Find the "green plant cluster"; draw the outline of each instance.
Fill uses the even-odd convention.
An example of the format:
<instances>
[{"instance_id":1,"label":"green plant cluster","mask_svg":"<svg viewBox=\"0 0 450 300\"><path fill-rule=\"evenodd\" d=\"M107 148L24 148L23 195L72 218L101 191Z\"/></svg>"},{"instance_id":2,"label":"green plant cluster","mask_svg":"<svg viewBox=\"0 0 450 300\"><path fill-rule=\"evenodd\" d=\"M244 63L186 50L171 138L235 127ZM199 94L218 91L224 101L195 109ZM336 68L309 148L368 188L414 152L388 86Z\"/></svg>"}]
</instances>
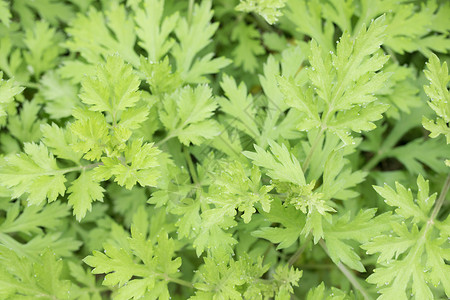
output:
<instances>
[{"instance_id":1,"label":"green plant cluster","mask_svg":"<svg viewBox=\"0 0 450 300\"><path fill-rule=\"evenodd\" d=\"M450 1L441 0L111 0L0 0L0 173L0 299L150 299L235 300L346 299L417 300L450 298L450 209L448 192L450 185L450 99L448 66L450 47Z\"/></svg>"}]
</instances>

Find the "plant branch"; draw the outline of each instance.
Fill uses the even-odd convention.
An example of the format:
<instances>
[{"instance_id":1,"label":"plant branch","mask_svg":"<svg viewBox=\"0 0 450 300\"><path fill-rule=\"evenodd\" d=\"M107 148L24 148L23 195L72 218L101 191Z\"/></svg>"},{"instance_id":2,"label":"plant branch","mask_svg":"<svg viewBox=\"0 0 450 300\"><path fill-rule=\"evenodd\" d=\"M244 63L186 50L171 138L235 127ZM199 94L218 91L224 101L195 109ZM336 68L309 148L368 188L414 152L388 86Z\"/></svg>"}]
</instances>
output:
<instances>
[{"instance_id":1,"label":"plant branch","mask_svg":"<svg viewBox=\"0 0 450 300\"><path fill-rule=\"evenodd\" d=\"M357 290L361 293L365 300L372 300L372 298L369 294L365 289L357 280L357 278L345 265L340 262L336 265L339 269L349 281L356 290ZM328 250L324 241L320 239L319 243L324 250L328 256L330 256Z\"/></svg>"}]
</instances>

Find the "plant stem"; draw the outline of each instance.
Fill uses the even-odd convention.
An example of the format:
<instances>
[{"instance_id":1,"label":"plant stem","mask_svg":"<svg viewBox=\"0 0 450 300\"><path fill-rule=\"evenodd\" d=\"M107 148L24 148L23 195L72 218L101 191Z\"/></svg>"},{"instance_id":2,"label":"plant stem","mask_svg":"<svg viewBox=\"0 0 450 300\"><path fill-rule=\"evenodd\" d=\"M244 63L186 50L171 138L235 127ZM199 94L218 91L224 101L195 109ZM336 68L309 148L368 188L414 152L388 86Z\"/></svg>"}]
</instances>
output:
<instances>
[{"instance_id":1,"label":"plant stem","mask_svg":"<svg viewBox=\"0 0 450 300\"><path fill-rule=\"evenodd\" d=\"M322 136L324 132L324 130L322 127L321 129L314 140L312 144L309 152L303 164L302 170L305 172L309 166L309 164L313 154L319 143L320 139Z\"/></svg>"},{"instance_id":2,"label":"plant stem","mask_svg":"<svg viewBox=\"0 0 450 300\"><path fill-rule=\"evenodd\" d=\"M166 142L172 138L176 136L176 134L172 134L174 133L168 135L163 139L161 140L156 143L155 144L156 147L159 147Z\"/></svg>"},{"instance_id":3,"label":"plant stem","mask_svg":"<svg viewBox=\"0 0 450 300\"><path fill-rule=\"evenodd\" d=\"M186 148L188 147L183 147L183 152L187 162L189 171L193 180L194 184L199 185L199 181L195 167L193 163L192 158L188 149Z\"/></svg>"},{"instance_id":4,"label":"plant stem","mask_svg":"<svg viewBox=\"0 0 450 300\"><path fill-rule=\"evenodd\" d=\"M195 288L194 287L192 283L181 279L168 277L168 280L174 283L178 283L177 284L191 288Z\"/></svg>"},{"instance_id":5,"label":"plant stem","mask_svg":"<svg viewBox=\"0 0 450 300\"><path fill-rule=\"evenodd\" d=\"M99 162L100 163L95 163L87 165L81 166L72 167L45 172L39 173L33 173L33 175L39 176L43 176L47 175L50 176L60 174L66 174L66 173L78 171L90 169L94 168L100 165L103 165L103 163Z\"/></svg>"},{"instance_id":6,"label":"plant stem","mask_svg":"<svg viewBox=\"0 0 450 300\"><path fill-rule=\"evenodd\" d=\"M450 173L447 177L438 199L433 210L429 220L428 223L430 224L434 223L435 218L436 218L439 211L443 204L447 193L450 187Z\"/></svg>"},{"instance_id":7,"label":"plant stem","mask_svg":"<svg viewBox=\"0 0 450 300\"><path fill-rule=\"evenodd\" d=\"M194 1L195 0L189 0L188 8L188 12L187 17L188 23L190 26L191 22L193 13Z\"/></svg>"},{"instance_id":8,"label":"plant stem","mask_svg":"<svg viewBox=\"0 0 450 300\"><path fill-rule=\"evenodd\" d=\"M265 31L273 31L273 27L268 24L261 16L255 13L252 13L252 15L256 22L259 27Z\"/></svg>"},{"instance_id":9,"label":"plant stem","mask_svg":"<svg viewBox=\"0 0 450 300\"><path fill-rule=\"evenodd\" d=\"M340 262L336 265L339 269L349 281L353 286L356 289L361 293L365 300L372 300L372 298L362 285L361 286L357 280L357 277L344 265ZM319 243L324 250L328 256L330 256L328 250L324 241L320 239Z\"/></svg>"},{"instance_id":10,"label":"plant stem","mask_svg":"<svg viewBox=\"0 0 450 300\"><path fill-rule=\"evenodd\" d=\"M309 242L312 238L312 236L310 233L305 240L303 244L291 257L288 261L289 266L292 266L298 259L304 251L306 248Z\"/></svg>"},{"instance_id":11,"label":"plant stem","mask_svg":"<svg viewBox=\"0 0 450 300\"><path fill-rule=\"evenodd\" d=\"M302 168L303 172L306 172L309 166L310 161L315 150L316 149L323 134L325 129L322 127L315 138L312 144L309 152L305 160L304 161ZM309 235L305 242L291 257L288 262L290 267L291 266L295 263L295 261L298 259L305 249L311 237L311 235Z\"/></svg>"},{"instance_id":12,"label":"plant stem","mask_svg":"<svg viewBox=\"0 0 450 300\"><path fill-rule=\"evenodd\" d=\"M399 65L399 62L394 52L388 47L385 48L386 51L395 63Z\"/></svg>"},{"instance_id":13,"label":"plant stem","mask_svg":"<svg viewBox=\"0 0 450 300\"><path fill-rule=\"evenodd\" d=\"M40 85L38 83L28 82L19 82L19 85L22 86L30 88L39 89Z\"/></svg>"},{"instance_id":14,"label":"plant stem","mask_svg":"<svg viewBox=\"0 0 450 300\"><path fill-rule=\"evenodd\" d=\"M326 270L333 269L335 266L335 264L302 264L301 267L301 269L305 269L320 270Z\"/></svg>"},{"instance_id":15,"label":"plant stem","mask_svg":"<svg viewBox=\"0 0 450 300\"><path fill-rule=\"evenodd\" d=\"M383 154L382 156L381 152L377 152L363 167L362 170L367 172L371 170L383 159Z\"/></svg>"},{"instance_id":16,"label":"plant stem","mask_svg":"<svg viewBox=\"0 0 450 300\"><path fill-rule=\"evenodd\" d=\"M192 283L181 279L169 277L167 274L163 273L156 273L156 275L162 277L162 279L168 281L179 284L180 285L185 286L190 288L194 288L193 284Z\"/></svg>"}]
</instances>

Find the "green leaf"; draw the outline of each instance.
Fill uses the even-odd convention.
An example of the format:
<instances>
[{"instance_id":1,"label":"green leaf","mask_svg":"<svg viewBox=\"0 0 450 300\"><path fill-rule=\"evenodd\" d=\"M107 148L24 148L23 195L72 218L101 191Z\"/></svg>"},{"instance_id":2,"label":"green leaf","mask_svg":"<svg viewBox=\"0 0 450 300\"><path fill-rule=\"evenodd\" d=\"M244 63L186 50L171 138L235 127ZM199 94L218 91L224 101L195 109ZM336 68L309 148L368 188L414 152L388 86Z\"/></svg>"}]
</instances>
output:
<instances>
[{"instance_id":1,"label":"green leaf","mask_svg":"<svg viewBox=\"0 0 450 300\"><path fill-rule=\"evenodd\" d=\"M85 217L87 211L91 211L93 201L103 201L103 193L105 190L101 187L99 183L94 180L93 175L93 171L83 171L79 177L75 180L72 183L68 190L69 195L68 198L68 202L73 208L73 213L76 217L78 221Z\"/></svg>"},{"instance_id":2,"label":"green leaf","mask_svg":"<svg viewBox=\"0 0 450 300\"><path fill-rule=\"evenodd\" d=\"M386 113L387 117L392 117L398 119L401 117L400 113L406 113L410 114L411 110L422 106L423 102L418 95L419 90L420 90L416 84L417 78L416 70L412 67L402 66L388 62L384 67L384 72L391 74L388 81L384 82L384 86L381 90L377 91L377 98L383 103L389 104L390 106Z\"/></svg>"},{"instance_id":3,"label":"green leaf","mask_svg":"<svg viewBox=\"0 0 450 300\"><path fill-rule=\"evenodd\" d=\"M240 271L237 264L232 260L228 266L227 261L222 261L207 257L204 259L205 263L199 271L199 274L201 282L195 283L195 288L198 290L195 296L191 298L192 300L197 299L242 299L241 294L237 289L237 286L243 284L243 280L240 276Z\"/></svg>"},{"instance_id":4,"label":"green leaf","mask_svg":"<svg viewBox=\"0 0 450 300\"><path fill-rule=\"evenodd\" d=\"M73 10L73 7L65 3L63 3L57 0L37 0L35 1L21 1L14 3L13 8L20 16L20 21L25 28L32 28L36 24L34 23L36 13L42 19L47 21L54 26L59 24L60 22L65 23L69 22L73 18L75 14Z\"/></svg>"},{"instance_id":5,"label":"green leaf","mask_svg":"<svg viewBox=\"0 0 450 300\"><path fill-rule=\"evenodd\" d=\"M313 40L311 44L311 55L309 59L311 66L307 72L313 86L305 88L301 85L295 83L293 79L279 78L280 87L288 105L296 108L306 115L308 125L302 130L307 130L317 127L324 128L340 137L345 144L352 144L349 130L357 132L375 129L373 122L381 118L383 112L387 110L388 106L376 102L375 93L382 88L390 74L379 71L389 57L380 53L379 49L384 40L385 32L384 18L381 17L372 22L368 29L363 28L355 37L351 37L349 33L344 32L337 45L336 54L332 51L324 53L322 45ZM323 111L319 118L318 107L323 107Z\"/></svg>"},{"instance_id":6,"label":"green leaf","mask_svg":"<svg viewBox=\"0 0 450 300\"><path fill-rule=\"evenodd\" d=\"M426 210L413 202L413 196L411 191L409 188L408 190L402 185L397 182L396 185L396 191L390 187L386 185L383 187L374 186L374 188L385 200L388 205L398 207L396 210L396 213L407 219L411 217L417 222L421 221L423 222L427 220L427 215L430 208L434 202L436 198L436 194L431 195L427 200L431 203L426 206ZM418 185L419 189L424 189L428 192L428 181L425 181L422 176L419 175L418 180Z\"/></svg>"},{"instance_id":7,"label":"green leaf","mask_svg":"<svg viewBox=\"0 0 450 300\"><path fill-rule=\"evenodd\" d=\"M447 140L448 145L450 142L450 128L448 124L450 121L450 92L448 88L448 85L450 81L450 77L448 70L447 63L445 62L441 65L438 57L433 54L427 64L428 70L424 71L427 78L430 82L430 86L425 86L424 89L428 96L431 100L428 103L432 109L436 112L437 116L435 121L430 120L423 116L423 126L432 133L429 135L434 138L441 134L445 135Z\"/></svg>"},{"instance_id":8,"label":"green leaf","mask_svg":"<svg viewBox=\"0 0 450 300\"><path fill-rule=\"evenodd\" d=\"M270 213L261 212L270 222L283 224L283 227L264 227L251 233L253 236L266 239L273 243L278 243L277 249L283 249L289 247L297 241L301 235L302 230L305 223L305 218L300 212L292 207L285 207L278 201L274 201L271 206Z\"/></svg>"},{"instance_id":9,"label":"green leaf","mask_svg":"<svg viewBox=\"0 0 450 300\"><path fill-rule=\"evenodd\" d=\"M294 292L293 287L298 286L298 282L302 276L303 272L296 269L287 265L279 265L276 269L273 276L275 280L279 282L279 289L275 298L276 299L287 299Z\"/></svg>"},{"instance_id":10,"label":"green leaf","mask_svg":"<svg viewBox=\"0 0 450 300\"><path fill-rule=\"evenodd\" d=\"M217 122L210 118L213 114L218 104L212 99L211 90L207 85L200 85L193 89L188 86L176 91L164 100L164 110L160 114L161 121L169 131L169 137L177 136L183 144L188 145L191 143L197 145L208 139L211 139L219 134L219 128Z\"/></svg>"},{"instance_id":11,"label":"green leaf","mask_svg":"<svg viewBox=\"0 0 450 300\"><path fill-rule=\"evenodd\" d=\"M319 43L323 47L325 48L327 52L333 50L334 46L333 43L334 27L331 21L322 22L321 14L325 4L318 0L311 1L299 0L287 1L287 8L284 15L294 24L295 31L307 35Z\"/></svg>"},{"instance_id":12,"label":"green leaf","mask_svg":"<svg viewBox=\"0 0 450 300\"><path fill-rule=\"evenodd\" d=\"M144 206L148 199L146 193L146 189L136 186L129 190L123 188L116 184L109 184L107 188L106 193L109 195L113 202L113 210L124 218L123 222L126 226L130 226L135 212L143 206Z\"/></svg>"},{"instance_id":13,"label":"green leaf","mask_svg":"<svg viewBox=\"0 0 450 300\"><path fill-rule=\"evenodd\" d=\"M138 27L136 32L140 40L138 43L147 52L147 56L150 61L155 63L165 56L167 52L171 49L175 42L174 39L170 38L169 36L175 28L180 14L175 13L170 16L163 18L164 0L146 0L143 5L143 9L137 10L135 20Z\"/></svg>"},{"instance_id":14,"label":"green leaf","mask_svg":"<svg viewBox=\"0 0 450 300\"><path fill-rule=\"evenodd\" d=\"M9 116L8 121L8 129L13 136L22 142L37 142L41 138L42 134L40 130L40 126L45 123L45 119L43 120L39 118L39 112L41 107L36 100L23 102L22 107L18 115L13 116Z\"/></svg>"},{"instance_id":15,"label":"green leaf","mask_svg":"<svg viewBox=\"0 0 450 300\"><path fill-rule=\"evenodd\" d=\"M374 218L376 209L370 209L361 211L355 216L352 219L349 212L340 217L333 217L333 220L331 224L325 224L324 232L326 245L331 258L336 265L341 261L350 267L360 272L364 272L365 269L358 254L354 250L351 246L344 242L347 240L353 240L362 243L368 242L371 238L376 236L381 232L390 230L389 221L392 221L388 213Z\"/></svg>"},{"instance_id":16,"label":"green leaf","mask_svg":"<svg viewBox=\"0 0 450 300\"><path fill-rule=\"evenodd\" d=\"M409 3L406 3L395 8L396 14L391 14L387 17L389 37L386 41L386 45L390 47L396 52L400 53L418 51L429 57L434 52L446 52L450 48L450 44L445 34L450 27L449 21L438 21L444 14L448 13L449 9L448 5L442 5L438 6L436 2L432 1L427 3L419 8L419 7ZM432 30L434 35L428 35ZM440 23L435 25L435 21Z\"/></svg>"},{"instance_id":17,"label":"green leaf","mask_svg":"<svg viewBox=\"0 0 450 300\"><path fill-rule=\"evenodd\" d=\"M78 98L78 88L66 80L62 79L58 73L53 71L47 71L42 77L40 81L41 84L40 91L45 101L44 110L50 115L52 119L61 119L59 118L71 117L73 108L79 108L81 104Z\"/></svg>"},{"instance_id":18,"label":"green leaf","mask_svg":"<svg viewBox=\"0 0 450 300\"><path fill-rule=\"evenodd\" d=\"M210 203L214 203L216 207L225 207L228 209L236 209L244 213L241 216L245 223L249 223L253 214L256 212L255 205L259 202L265 212L270 212L270 206L271 198L268 193L274 187L270 186L260 186L260 181L261 175L259 169L255 166L251 169L252 173L250 178L246 175L244 167L240 162L232 162L234 163L223 164L214 175L214 180L215 184L210 189L211 196L208 199Z\"/></svg>"},{"instance_id":19,"label":"green leaf","mask_svg":"<svg viewBox=\"0 0 450 300\"><path fill-rule=\"evenodd\" d=\"M70 125L70 131L79 139L72 146L75 151L78 152L84 153L83 157L91 161L100 159L100 158L105 150L105 145L109 140L110 136L108 134L108 125L104 115L99 112L94 112L78 110L74 110L74 115L78 120Z\"/></svg>"},{"instance_id":20,"label":"green leaf","mask_svg":"<svg viewBox=\"0 0 450 300\"><path fill-rule=\"evenodd\" d=\"M24 153L8 156L2 159L0 171L0 184L12 190L12 197L17 198L27 193L27 199L29 204L38 205L47 199L50 202L55 201L59 195L64 195L66 188L64 184L66 180L64 176L64 170L60 170L54 157L43 144L24 143Z\"/></svg>"},{"instance_id":21,"label":"green leaf","mask_svg":"<svg viewBox=\"0 0 450 300\"><path fill-rule=\"evenodd\" d=\"M222 79L221 85L226 97L222 97L218 99L218 104L219 102L222 111L226 113L232 118L231 122L236 121L236 127L251 137L255 139L260 135L256 118L256 110L253 103L253 98L251 94L249 95L246 87L244 83L237 85L233 78L225 74Z\"/></svg>"},{"instance_id":22,"label":"green leaf","mask_svg":"<svg viewBox=\"0 0 450 300\"><path fill-rule=\"evenodd\" d=\"M7 233L11 233L20 232L29 235L43 232L41 228L44 228L48 230L55 229L61 224L61 219L68 215L68 206L57 203L53 203L48 205L43 208L34 205L25 207L21 213L20 210L20 206L17 201L15 204L9 207L6 218L0 226L0 232Z\"/></svg>"},{"instance_id":23,"label":"green leaf","mask_svg":"<svg viewBox=\"0 0 450 300\"><path fill-rule=\"evenodd\" d=\"M236 10L248 12L254 12L260 15L270 24L272 24L278 21L278 18L283 15L279 10L283 8L288 0L240 0L239 6L236 6Z\"/></svg>"},{"instance_id":24,"label":"green leaf","mask_svg":"<svg viewBox=\"0 0 450 300\"><path fill-rule=\"evenodd\" d=\"M236 226L236 222L234 221L235 211L232 207L220 207L216 208L212 208L207 210L201 214L202 223L193 242L193 247L195 250L198 257L206 250L210 253L216 254L219 253L225 253L229 254L233 253L233 246L238 243L232 234L225 231L227 228Z\"/></svg>"},{"instance_id":25,"label":"green leaf","mask_svg":"<svg viewBox=\"0 0 450 300\"><path fill-rule=\"evenodd\" d=\"M62 159L66 159L78 164L80 161L82 154L74 151L71 146L75 141L75 137L73 136L71 131L63 128L58 127L55 123L50 124L52 125L46 124L41 125L41 131L43 136L42 140L45 145L51 150L53 154Z\"/></svg>"},{"instance_id":26,"label":"green leaf","mask_svg":"<svg viewBox=\"0 0 450 300\"><path fill-rule=\"evenodd\" d=\"M10 79L11 80L5 81L3 79L3 74L4 73L0 72L0 118L6 116L6 110L7 106L14 102L14 97L22 92L24 88L20 87L21 86L16 85L15 81Z\"/></svg>"},{"instance_id":27,"label":"green leaf","mask_svg":"<svg viewBox=\"0 0 450 300\"><path fill-rule=\"evenodd\" d=\"M82 285L80 287L72 285L71 295L76 298L94 299L101 299L101 294L102 288L96 280L95 275L91 273L90 269L85 269L80 265L73 262L68 262L68 265L70 272L71 277L75 279L75 280Z\"/></svg>"},{"instance_id":28,"label":"green leaf","mask_svg":"<svg viewBox=\"0 0 450 300\"><path fill-rule=\"evenodd\" d=\"M315 184L314 180L307 185L301 166L293 154L292 155L283 143L282 147L274 142L268 142L271 147L272 154L255 145L256 153L244 151L244 155L253 160L254 164L268 169L267 175L273 179L281 181L275 185L279 193L286 193L286 198L285 202L290 204L307 215L306 224L301 233L309 234L312 230L316 244L323 235L322 217L329 217L329 212L334 212L335 210L327 204L323 194L313 191Z\"/></svg>"},{"instance_id":29,"label":"green leaf","mask_svg":"<svg viewBox=\"0 0 450 300\"><path fill-rule=\"evenodd\" d=\"M218 28L219 23L210 23L213 13L211 9L211 0L201 2L201 5L195 3L192 14L196 17L189 21L185 18L180 18L176 28L175 33L179 41L173 47L172 54L176 60L177 69L180 73L183 80L188 83L200 83L205 82L205 75L217 73L221 69L228 65L231 61L222 57L217 58L213 58L213 53L208 53L197 59L195 59L201 50L210 44L210 40Z\"/></svg>"},{"instance_id":30,"label":"green leaf","mask_svg":"<svg viewBox=\"0 0 450 300\"><path fill-rule=\"evenodd\" d=\"M386 154L386 157L394 157L398 160L413 174L425 174L425 171L422 165L423 164L438 173L443 173L447 171L447 167L443 163L446 158L450 157L450 146L444 144L442 139L434 139L424 140L419 138L412 141L405 145L393 149L393 150Z\"/></svg>"},{"instance_id":31,"label":"green leaf","mask_svg":"<svg viewBox=\"0 0 450 300\"><path fill-rule=\"evenodd\" d=\"M265 53L264 49L260 43L260 34L253 26L245 24L244 22L240 22L237 26L233 28L231 39L232 41L236 41L238 44L231 53L234 57L234 64L238 66L242 66L244 70L248 72L253 73L258 66L257 56Z\"/></svg>"},{"instance_id":32,"label":"green leaf","mask_svg":"<svg viewBox=\"0 0 450 300\"><path fill-rule=\"evenodd\" d=\"M36 262L24 257L20 257L12 251L0 245L0 296L7 298L20 298L31 299L37 297L47 299L70 299L70 281L61 279L62 275L63 263L61 259L57 260L54 253L48 250L43 253Z\"/></svg>"},{"instance_id":33,"label":"green leaf","mask_svg":"<svg viewBox=\"0 0 450 300\"><path fill-rule=\"evenodd\" d=\"M306 127L304 127L304 130L308 130L320 126L320 120L318 112L317 103L316 99L314 99L311 88L304 91L298 86L292 78L278 77L277 81L281 92L285 99L285 103L290 106L295 108L300 112L304 114Z\"/></svg>"},{"instance_id":34,"label":"green leaf","mask_svg":"<svg viewBox=\"0 0 450 300\"><path fill-rule=\"evenodd\" d=\"M138 89L140 82L138 76L134 74L131 66L126 64L118 55L108 56L105 64L97 67L96 75L85 79L82 83L82 91L80 98L85 104L90 105L89 109L93 111L108 112L113 116L113 122L118 113L134 106L140 98L140 93Z\"/></svg>"},{"instance_id":35,"label":"green leaf","mask_svg":"<svg viewBox=\"0 0 450 300\"><path fill-rule=\"evenodd\" d=\"M63 51L59 45L61 41L61 36L57 34L55 28L50 27L50 26L46 21L35 22L34 26L26 30L24 42L28 49L23 55L28 66L35 78L39 78L43 72L54 68L58 63L59 54Z\"/></svg>"},{"instance_id":36,"label":"green leaf","mask_svg":"<svg viewBox=\"0 0 450 300\"><path fill-rule=\"evenodd\" d=\"M388 187L375 187L377 191L385 200L389 206L398 207L395 211L399 218L390 222L391 230L377 236L361 247L367 250L367 254L380 253L378 260L378 265L373 274L368 277L366 281L377 285L381 294L380 299L391 299L395 297L399 299L408 299L411 294L417 298L434 299L433 293L429 286L429 282L437 287L441 282L447 296L449 296L448 276L444 275L448 269L444 261L448 256L449 252L445 245L448 235L443 229L439 220L435 219L435 212L431 212L431 217L427 217L436 198L436 194L429 195L429 183L419 176L417 180L418 191L416 204L413 200L412 192L396 182L396 191Z\"/></svg>"},{"instance_id":37,"label":"green leaf","mask_svg":"<svg viewBox=\"0 0 450 300\"><path fill-rule=\"evenodd\" d=\"M169 299L169 291L167 285L171 279L177 278L178 270L181 264L181 258L172 259L175 254L175 248L174 241L168 237L166 233L159 233L156 244L147 238L148 222L148 216L144 210L140 210L135 215L131 229L131 236L126 241L128 247L124 248L108 243L104 244L105 254L98 251L94 251L92 256L85 257L84 262L93 267L93 274L106 274L103 284L109 286L119 286L114 298L121 299L126 299L144 297L151 297L151 299Z\"/></svg>"},{"instance_id":38,"label":"green leaf","mask_svg":"<svg viewBox=\"0 0 450 300\"><path fill-rule=\"evenodd\" d=\"M325 199L332 199L330 198L346 200L358 196L358 193L352 189L360 183L363 182L368 173L361 171L352 172L350 167L348 165L348 161L344 157L343 149L338 151L333 151L328 157L324 165L323 178L323 185L320 187Z\"/></svg>"},{"instance_id":39,"label":"green leaf","mask_svg":"<svg viewBox=\"0 0 450 300\"><path fill-rule=\"evenodd\" d=\"M1 1L0 2L0 21L6 25L8 27L9 27L11 20L11 13L9 9L9 3L3 0Z\"/></svg>"},{"instance_id":40,"label":"green leaf","mask_svg":"<svg viewBox=\"0 0 450 300\"><path fill-rule=\"evenodd\" d=\"M344 292L343 291L333 287L331 290L326 290L323 282L321 284L308 292L306 300L325 300L323 299L330 300L347 300L354 299L350 297Z\"/></svg>"},{"instance_id":41,"label":"green leaf","mask_svg":"<svg viewBox=\"0 0 450 300\"><path fill-rule=\"evenodd\" d=\"M172 67L169 62L167 55L162 61L156 62L141 57L141 63L140 68L145 75L147 81L153 94L171 93L181 86L182 82L179 72L172 72Z\"/></svg>"},{"instance_id":42,"label":"green leaf","mask_svg":"<svg viewBox=\"0 0 450 300\"><path fill-rule=\"evenodd\" d=\"M160 175L157 167L159 166L158 160L158 156L161 152L159 149L148 143L143 143L141 138L133 141L124 151L125 158L117 158L103 157L102 162L103 164L94 169L94 178L98 180L106 180L113 176L115 177L115 181L120 185L130 189L138 182L142 186L156 186L157 180Z\"/></svg>"},{"instance_id":43,"label":"green leaf","mask_svg":"<svg viewBox=\"0 0 450 300\"><path fill-rule=\"evenodd\" d=\"M288 182L302 186L306 185L304 174L299 162L290 152L284 144L280 145L274 142L269 142L271 151L272 153L266 151L259 146L254 145L256 152L252 152L244 151L243 154L247 157L252 160L255 165L263 167L268 170L267 175L273 179Z\"/></svg>"},{"instance_id":44,"label":"green leaf","mask_svg":"<svg viewBox=\"0 0 450 300\"><path fill-rule=\"evenodd\" d=\"M65 42L65 46L74 53L79 52L87 62L95 64L100 63L107 57L116 53L127 62L137 66L139 65L139 58L134 50L134 46L136 41L135 24L123 5L112 5L108 8L105 7L104 12L98 11L92 6L86 13L78 14L66 31L72 37ZM90 68L83 61L67 60L62 71L69 77L81 79L83 75L83 70ZM78 64L78 68L73 68L73 72L69 72L71 67L76 67Z\"/></svg>"},{"instance_id":45,"label":"green leaf","mask_svg":"<svg viewBox=\"0 0 450 300\"><path fill-rule=\"evenodd\" d=\"M423 127L429 131L430 131L429 137L434 138L435 138L442 134L446 137L447 144L450 144L450 128L447 124L444 119L440 118L438 118L435 120L431 120L427 118L424 116L422 120Z\"/></svg>"},{"instance_id":46,"label":"green leaf","mask_svg":"<svg viewBox=\"0 0 450 300\"><path fill-rule=\"evenodd\" d=\"M201 219L199 211L200 211L200 203L190 198L186 198L181 201L180 205L175 208L172 212L180 216L178 220L175 225L178 227L178 236L180 239L184 237L190 237L195 234L195 233L201 225Z\"/></svg>"}]
</instances>

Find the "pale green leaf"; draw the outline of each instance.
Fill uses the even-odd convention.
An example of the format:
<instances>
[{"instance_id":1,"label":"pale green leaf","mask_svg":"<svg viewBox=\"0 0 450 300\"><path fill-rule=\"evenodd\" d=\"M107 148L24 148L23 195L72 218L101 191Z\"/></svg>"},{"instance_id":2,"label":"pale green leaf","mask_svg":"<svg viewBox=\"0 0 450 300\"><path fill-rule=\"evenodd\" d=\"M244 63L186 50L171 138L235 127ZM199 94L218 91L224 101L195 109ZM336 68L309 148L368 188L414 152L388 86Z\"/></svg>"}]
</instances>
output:
<instances>
[{"instance_id":1,"label":"pale green leaf","mask_svg":"<svg viewBox=\"0 0 450 300\"><path fill-rule=\"evenodd\" d=\"M161 59L171 49L175 42L172 38L168 37L175 28L179 17L177 12L167 17L163 17L164 4L165 0L146 0L143 5L143 9L138 9L136 12L135 20L138 27L136 32L140 40L138 43L142 48L146 50L148 59L152 62L155 63Z\"/></svg>"},{"instance_id":2,"label":"pale green leaf","mask_svg":"<svg viewBox=\"0 0 450 300\"><path fill-rule=\"evenodd\" d=\"M11 104L14 100L14 97L18 94L22 92L24 88L21 87L15 84L15 81L13 80L4 81L2 78L4 73L0 72L0 117L6 116L6 107Z\"/></svg>"},{"instance_id":3,"label":"pale green leaf","mask_svg":"<svg viewBox=\"0 0 450 300\"><path fill-rule=\"evenodd\" d=\"M267 152L259 146L254 145L256 152L251 152L247 151L243 152L245 156L252 160L255 165L263 167L268 170L267 174L274 180L280 180L286 182L290 182L302 186L306 185L304 174L299 162L290 152L284 144L280 145L274 142L269 142L271 148L271 152Z\"/></svg>"},{"instance_id":4,"label":"pale green leaf","mask_svg":"<svg viewBox=\"0 0 450 300\"><path fill-rule=\"evenodd\" d=\"M73 213L79 221L85 217L87 211L91 211L92 207L92 202L97 201L103 201L103 193L105 190L101 187L99 183L94 180L92 171L83 171L77 179L73 181L71 186L69 188L67 192L71 194L68 197L68 202L73 208Z\"/></svg>"},{"instance_id":5,"label":"pale green leaf","mask_svg":"<svg viewBox=\"0 0 450 300\"><path fill-rule=\"evenodd\" d=\"M64 171L60 170L54 157L43 144L25 143L24 148L24 153L8 156L2 159L1 163L0 180L0 184L12 190L12 198L17 198L26 193L29 204L37 205L46 200L49 202L55 201L59 195L64 195L66 188L64 184L66 180L64 176Z\"/></svg>"},{"instance_id":6,"label":"pale green leaf","mask_svg":"<svg viewBox=\"0 0 450 300\"><path fill-rule=\"evenodd\" d=\"M270 24L277 22L279 17L283 15L280 11L286 4L287 0L240 0L239 6L236 6L236 10L247 12L254 12L260 15Z\"/></svg>"},{"instance_id":7,"label":"pale green leaf","mask_svg":"<svg viewBox=\"0 0 450 300\"><path fill-rule=\"evenodd\" d=\"M91 105L90 108L92 111L109 112L115 119L118 112L126 110L128 108L133 107L140 98L140 93L138 89L140 82L138 76L134 74L131 66L127 64L118 55L108 56L105 64L97 67L96 75L85 79L82 83L82 91L80 97L85 104Z\"/></svg>"}]
</instances>

